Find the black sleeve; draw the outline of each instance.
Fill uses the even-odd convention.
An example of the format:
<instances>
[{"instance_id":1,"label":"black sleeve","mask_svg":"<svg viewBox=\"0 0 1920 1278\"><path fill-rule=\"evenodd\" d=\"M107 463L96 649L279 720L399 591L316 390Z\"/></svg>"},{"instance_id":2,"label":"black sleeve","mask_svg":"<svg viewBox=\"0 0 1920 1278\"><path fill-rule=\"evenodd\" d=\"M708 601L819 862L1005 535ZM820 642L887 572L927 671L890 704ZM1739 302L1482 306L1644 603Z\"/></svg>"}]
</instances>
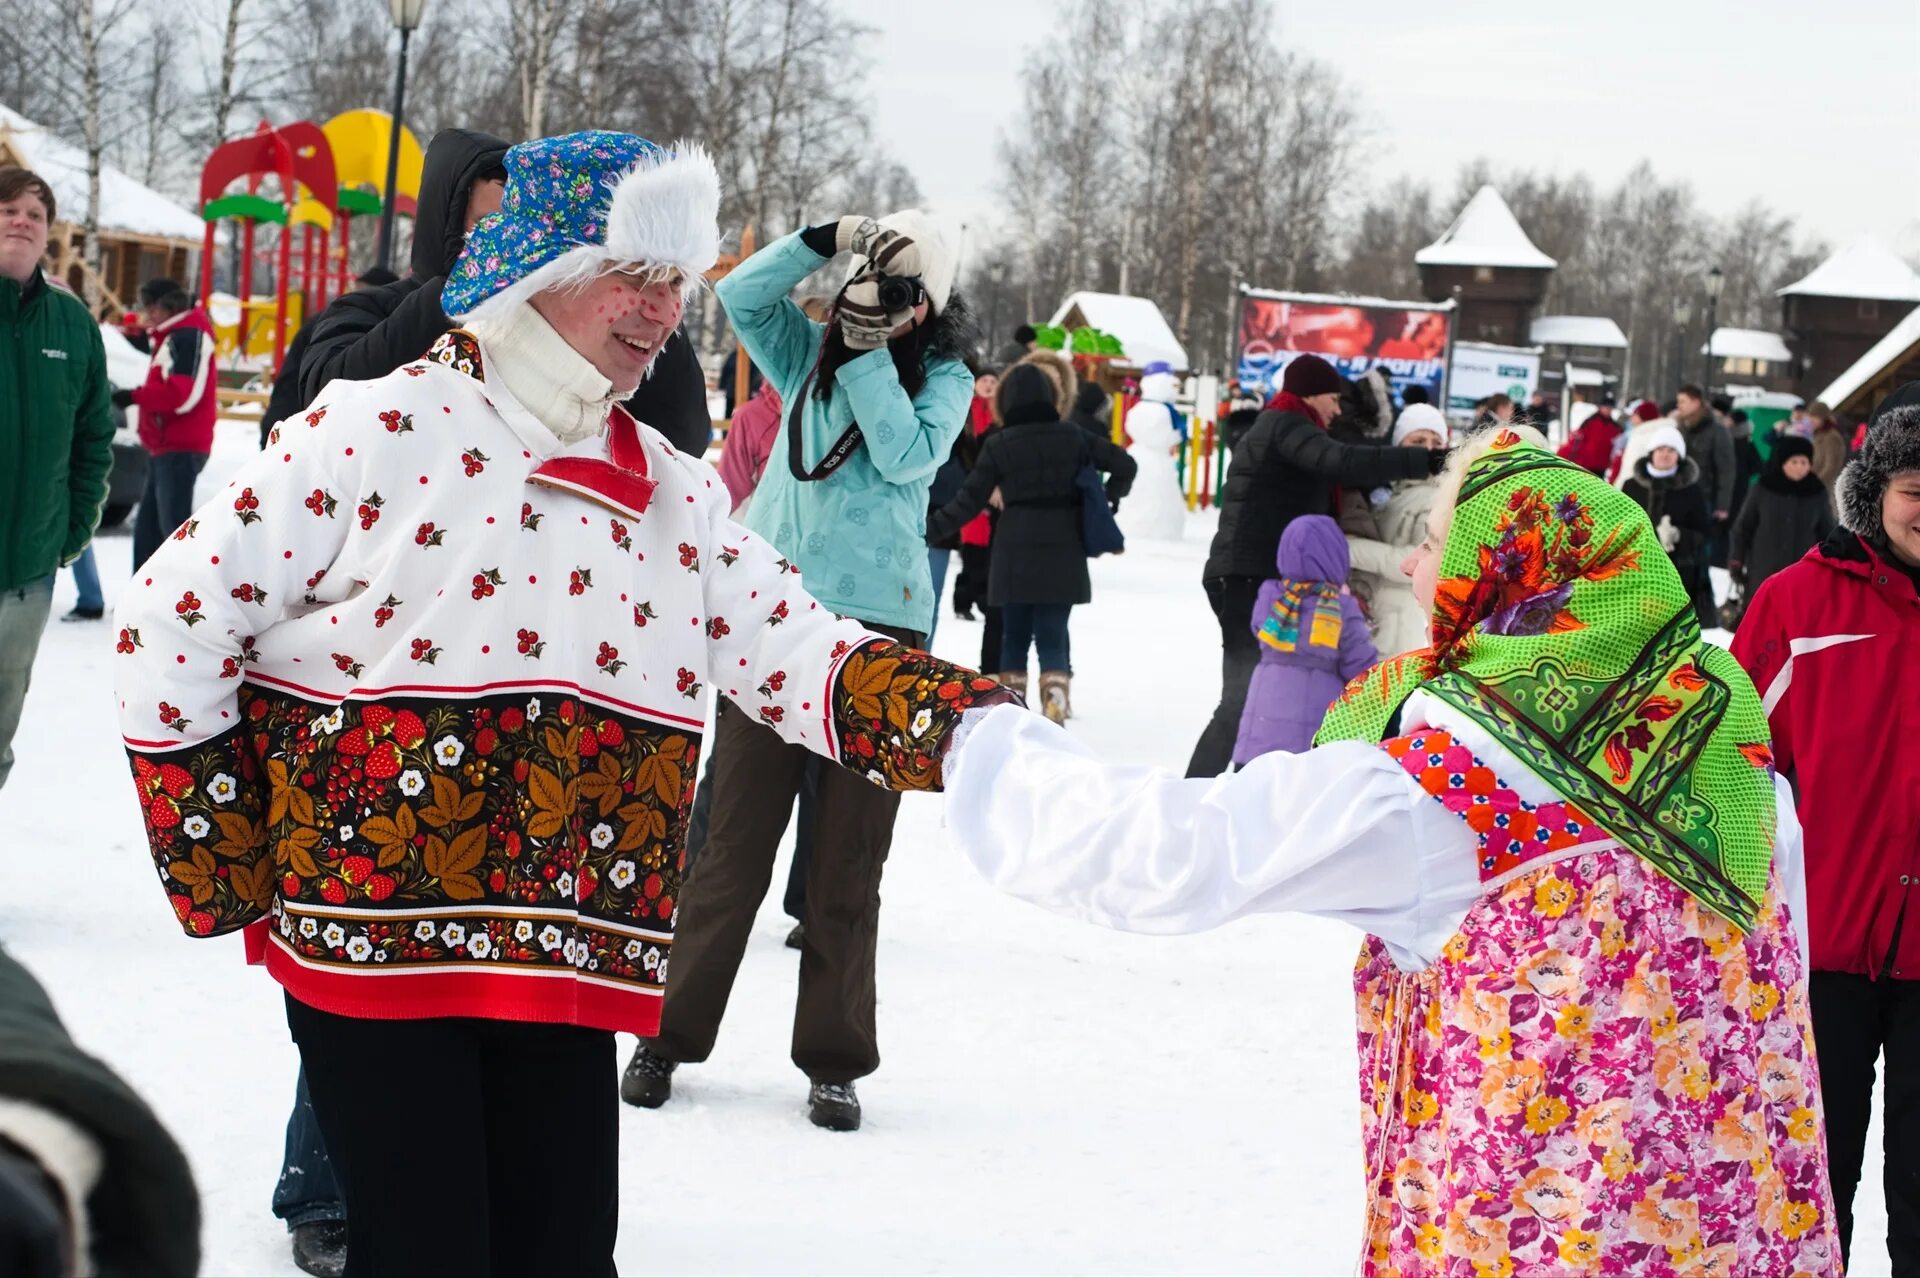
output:
<instances>
[{"instance_id":1,"label":"black sleeve","mask_svg":"<svg viewBox=\"0 0 1920 1278\"><path fill-rule=\"evenodd\" d=\"M999 483L997 451L989 441L956 497L942 509L930 515L927 521L926 541L932 546L958 535L960 528L987 506L992 493Z\"/></svg>"},{"instance_id":2,"label":"black sleeve","mask_svg":"<svg viewBox=\"0 0 1920 1278\"><path fill-rule=\"evenodd\" d=\"M837 254L837 234L838 226L837 222L811 226L801 232L800 237L803 243L816 254L829 259Z\"/></svg>"},{"instance_id":3,"label":"black sleeve","mask_svg":"<svg viewBox=\"0 0 1920 1278\"><path fill-rule=\"evenodd\" d=\"M1704 489L1698 483L1673 491L1669 498L1667 512L1675 526L1689 531L1710 532L1713 524L1711 507Z\"/></svg>"},{"instance_id":4,"label":"black sleeve","mask_svg":"<svg viewBox=\"0 0 1920 1278\"><path fill-rule=\"evenodd\" d=\"M1745 563L1750 555L1753 537L1758 522L1761 499L1757 494L1751 494L1743 504L1739 513L1734 519L1730 534L1729 558L1733 562Z\"/></svg>"},{"instance_id":5,"label":"black sleeve","mask_svg":"<svg viewBox=\"0 0 1920 1278\"><path fill-rule=\"evenodd\" d=\"M1107 473L1106 492L1110 501L1117 502L1128 494L1137 476L1138 466L1136 461L1124 450L1110 440L1088 437L1094 465Z\"/></svg>"},{"instance_id":6,"label":"black sleeve","mask_svg":"<svg viewBox=\"0 0 1920 1278\"><path fill-rule=\"evenodd\" d=\"M266 435L274 426L304 409L307 401L302 388L302 375L314 325L301 326L284 354L281 372L274 382L261 422L261 446L265 447Z\"/></svg>"},{"instance_id":7,"label":"black sleeve","mask_svg":"<svg viewBox=\"0 0 1920 1278\"><path fill-rule=\"evenodd\" d=\"M0 950L0 1095L55 1112L91 1136L102 1156L101 1176L85 1202L95 1268L100 1274L139 1274L167 1278L188 1278L199 1271L201 1214L199 1199L186 1157L149 1106L113 1070L75 1045L37 980L10 956Z\"/></svg>"},{"instance_id":8,"label":"black sleeve","mask_svg":"<svg viewBox=\"0 0 1920 1278\"><path fill-rule=\"evenodd\" d=\"M1428 449L1346 445L1332 439L1304 419L1297 418L1275 424L1272 445L1282 460L1298 468L1340 484L1370 487L1384 486L1405 479L1423 479L1430 475L1432 453Z\"/></svg>"},{"instance_id":9,"label":"black sleeve","mask_svg":"<svg viewBox=\"0 0 1920 1278\"><path fill-rule=\"evenodd\" d=\"M442 310L439 301L445 277L436 277L409 291L391 312L382 304L385 290L341 296L318 318L302 375L301 392L310 403L328 382L338 379L367 380L381 377L424 355L439 337L455 326Z\"/></svg>"},{"instance_id":10,"label":"black sleeve","mask_svg":"<svg viewBox=\"0 0 1920 1278\"><path fill-rule=\"evenodd\" d=\"M167 339L172 368L175 374L192 376L200 356L202 334L198 329L183 325L172 332Z\"/></svg>"},{"instance_id":11,"label":"black sleeve","mask_svg":"<svg viewBox=\"0 0 1920 1278\"><path fill-rule=\"evenodd\" d=\"M651 373L624 406L635 418L659 431L679 451L698 458L705 454L711 441L712 423L708 408L704 376L692 343L681 331L675 331L661 349Z\"/></svg>"}]
</instances>

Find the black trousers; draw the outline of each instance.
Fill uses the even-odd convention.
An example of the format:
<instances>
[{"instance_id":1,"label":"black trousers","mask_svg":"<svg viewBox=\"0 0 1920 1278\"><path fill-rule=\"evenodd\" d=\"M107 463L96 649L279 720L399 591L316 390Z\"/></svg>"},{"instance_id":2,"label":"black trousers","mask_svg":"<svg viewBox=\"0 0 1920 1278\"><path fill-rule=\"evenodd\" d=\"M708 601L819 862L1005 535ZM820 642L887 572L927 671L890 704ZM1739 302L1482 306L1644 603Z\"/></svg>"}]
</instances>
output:
<instances>
[{"instance_id":1,"label":"black trousers","mask_svg":"<svg viewBox=\"0 0 1920 1278\"><path fill-rule=\"evenodd\" d=\"M574 1026L468 1019L369 1020L328 1014L287 997L287 1021L302 1058L312 1104L347 1207L349 1278L513 1278L533 1274L589 1278L610 1278L618 1223L619 1072L613 1033Z\"/></svg>"},{"instance_id":2,"label":"black trousers","mask_svg":"<svg viewBox=\"0 0 1920 1278\"><path fill-rule=\"evenodd\" d=\"M1220 701L1194 749L1186 774L1189 778L1217 776L1229 770L1251 677L1259 660L1259 647L1249 624L1262 582L1259 578L1235 576L1204 581L1207 598L1221 629L1222 659L1222 692Z\"/></svg>"},{"instance_id":3,"label":"black trousers","mask_svg":"<svg viewBox=\"0 0 1920 1278\"><path fill-rule=\"evenodd\" d=\"M769 889L776 853L813 754L787 741L722 697L716 721L708 786L713 793L708 839L683 882L660 1030L649 1046L656 1054L676 1062L704 1062L713 1050L758 907ZM819 769L812 860L807 868L799 981L792 1039L792 1061L814 1082L848 1082L878 1069L876 965L880 884L900 797L843 768L827 765ZM918 635L875 626L877 630L916 645Z\"/></svg>"},{"instance_id":4,"label":"black trousers","mask_svg":"<svg viewBox=\"0 0 1920 1278\"><path fill-rule=\"evenodd\" d=\"M1843 1256L1850 1254L1854 1196L1861 1174L1874 1093L1876 1060L1885 1055L1884 1184L1888 1215L1888 1244L1894 1278L1920 1278L1920 981L1869 978L1863 975L1816 971L1810 974L1809 991L1826 1122L1830 1174Z\"/></svg>"}]
</instances>

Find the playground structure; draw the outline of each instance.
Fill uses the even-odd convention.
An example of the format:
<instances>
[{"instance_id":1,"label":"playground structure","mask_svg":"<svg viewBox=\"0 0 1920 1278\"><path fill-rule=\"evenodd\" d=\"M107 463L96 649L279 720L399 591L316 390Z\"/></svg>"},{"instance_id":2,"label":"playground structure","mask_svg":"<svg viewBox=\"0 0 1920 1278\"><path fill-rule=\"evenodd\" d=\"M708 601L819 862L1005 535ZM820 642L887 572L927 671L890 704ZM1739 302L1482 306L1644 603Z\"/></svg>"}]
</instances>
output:
<instances>
[{"instance_id":1,"label":"playground structure","mask_svg":"<svg viewBox=\"0 0 1920 1278\"><path fill-rule=\"evenodd\" d=\"M225 220L239 223L238 310L231 328L216 323L217 348L238 364L257 357L277 376L291 329L301 316L318 313L330 298L350 288L351 230L353 216L379 213L383 203L389 116L363 109L337 116L323 127L304 120L278 126L263 121L253 134L225 142L213 151L202 170L199 194L204 233L198 294L210 312L220 310L212 290L218 224ZM416 140L403 128L395 209L412 216L423 158ZM264 224L278 227L271 253L273 292L265 297L254 294L257 233ZM296 278L294 255L296 239L300 244L298 304L290 302ZM270 183L276 199L261 192Z\"/></svg>"}]
</instances>

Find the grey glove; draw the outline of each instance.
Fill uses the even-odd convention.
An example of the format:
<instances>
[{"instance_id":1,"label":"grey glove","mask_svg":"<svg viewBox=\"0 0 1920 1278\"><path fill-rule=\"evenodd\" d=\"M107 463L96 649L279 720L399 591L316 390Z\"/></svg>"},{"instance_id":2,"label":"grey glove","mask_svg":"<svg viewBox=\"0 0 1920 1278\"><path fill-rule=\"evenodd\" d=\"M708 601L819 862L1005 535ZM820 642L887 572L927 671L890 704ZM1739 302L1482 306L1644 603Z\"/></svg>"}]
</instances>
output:
<instances>
[{"instance_id":1,"label":"grey glove","mask_svg":"<svg viewBox=\"0 0 1920 1278\"><path fill-rule=\"evenodd\" d=\"M880 301L878 276L870 273L856 280L845 289L837 309L838 321L843 338L850 349L861 351L879 350L887 345L895 329L911 320L911 310L891 315L883 309Z\"/></svg>"},{"instance_id":2,"label":"grey glove","mask_svg":"<svg viewBox=\"0 0 1920 1278\"><path fill-rule=\"evenodd\" d=\"M836 249L866 258L873 268L883 274L903 278L918 277L924 269L919 249L913 240L881 225L871 218L850 214L838 220L836 231Z\"/></svg>"}]
</instances>

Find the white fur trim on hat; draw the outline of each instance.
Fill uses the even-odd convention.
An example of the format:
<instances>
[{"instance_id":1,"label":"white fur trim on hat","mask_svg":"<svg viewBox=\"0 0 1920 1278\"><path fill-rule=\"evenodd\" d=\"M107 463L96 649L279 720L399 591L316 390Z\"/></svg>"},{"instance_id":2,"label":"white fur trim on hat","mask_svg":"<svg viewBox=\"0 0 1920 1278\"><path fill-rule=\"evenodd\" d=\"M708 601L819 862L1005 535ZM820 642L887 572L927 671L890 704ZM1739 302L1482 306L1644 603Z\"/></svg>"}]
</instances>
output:
<instances>
[{"instance_id":1,"label":"white fur trim on hat","mask_svg":"<svg viewBox=\"0 0 1920 1278\"><path fill-rule=\"evenodd\" d=\"M1683 433L1675 423L1669 419L1661 419L1649 428L1644 438L1644 449L1641 456L1650 458L1654 450L1661 447L1670 447L1678 451L1683 459L1687 454L1687 444Z\"/></svg>"},{"instance_id":2,"label":"white fur trim on hat","mask_svg":"<svg viewBox=\"0 0 1920 1278\"><path fill-rule=\"evenodd\" d=\"M1401 445L1408 436L1417 431L1431 431L1438 435L1443 445L1450 441L1450 427L1444 415L1436 406L1429 403L1415 403L1402 409L1392 429L1391 443L1396 446Z\"/></svg>"},{"instance_id":3,"label":"white fur trim on hat","mask_svg":"<svg viewBox=\"0 0 1920 1278\"><path fill-rule=\"evenodd\" d=\"M927 293L932 312L938 314L944 311L950 296L958 264L958 234L938 215L925 209L910 209L896 212L877 219L880 225L911 239L919 250L922 267L920 279ZM848 279L852 279L868 269L867 258L855 255Z\"/></svg>"},{"instance_id":4,"label":"white fur trim on hat","mask_svg":"<svg viewBox=\"0 0 1920 1278\"><path fill-rule=\"evenodd\" d=\"M612 265L678 269L684 275L686 292L695 289L718 258L720 185L716 165L703 147L683 142L641 161L614 183L608 209L605 244L580 244L454 319L502 316L545 291L587 285Z\"/></svg>"}]
</instances>

